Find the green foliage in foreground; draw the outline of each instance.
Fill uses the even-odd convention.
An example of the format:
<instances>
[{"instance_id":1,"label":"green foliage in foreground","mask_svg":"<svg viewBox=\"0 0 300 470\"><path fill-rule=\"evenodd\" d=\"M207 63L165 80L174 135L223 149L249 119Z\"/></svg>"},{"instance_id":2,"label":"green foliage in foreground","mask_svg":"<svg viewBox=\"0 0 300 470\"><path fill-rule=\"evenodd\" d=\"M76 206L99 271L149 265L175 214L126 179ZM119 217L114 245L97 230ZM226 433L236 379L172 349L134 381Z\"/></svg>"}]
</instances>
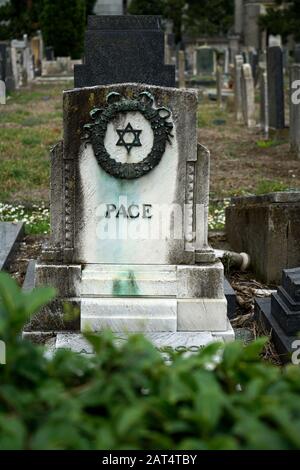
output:
<instances>
[{"instance_id":1,"label":"green foliage in foreground","mask_svg":"<svg viewBox=\"0 0 300 470\"><path fill-rule=\"evenodd\" d=\"M59 351L51 358L42 348L20 339L20 331L27 317L53 296L52 289L37 290L30 294L22 294L10 278L2 273L0 277L0 336L7 344L7 365L0 366L0 449L266 449L300 449L300 369L294 365L283 369L262 362L258 355L263 345L262 340L245 347L236 342L227 345L213 344L188 358L179 353L173 353L171 364L164 362L160 353L141 336L133 336L120 347L115 345L110 334L88 337L97 353L89 358L66 351Z\"/></svg>"}]
</instances>

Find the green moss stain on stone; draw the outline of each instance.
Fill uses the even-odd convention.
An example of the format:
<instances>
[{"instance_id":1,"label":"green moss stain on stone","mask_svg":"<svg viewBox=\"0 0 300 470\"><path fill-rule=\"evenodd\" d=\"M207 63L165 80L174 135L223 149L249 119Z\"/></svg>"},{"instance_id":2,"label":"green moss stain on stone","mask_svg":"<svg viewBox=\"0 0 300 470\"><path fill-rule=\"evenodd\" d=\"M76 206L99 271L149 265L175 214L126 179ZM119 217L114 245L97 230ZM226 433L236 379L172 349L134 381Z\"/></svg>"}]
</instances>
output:
<instances>
[{"instance_id":1,"label":"green moss stain on stone","mask_svg":"<svg viewBox=\"0 0 300 470\"><path fill-rule=\"evenodd\" d=\"M116 279L113 280L113 286L112 293L114 297L130 296L131 297L138 296L139 294L139 289L137 284L135 278L134 272L131 270L127 272L129 273L120 273L120 276Z\"/></svg>"}]
</instances>

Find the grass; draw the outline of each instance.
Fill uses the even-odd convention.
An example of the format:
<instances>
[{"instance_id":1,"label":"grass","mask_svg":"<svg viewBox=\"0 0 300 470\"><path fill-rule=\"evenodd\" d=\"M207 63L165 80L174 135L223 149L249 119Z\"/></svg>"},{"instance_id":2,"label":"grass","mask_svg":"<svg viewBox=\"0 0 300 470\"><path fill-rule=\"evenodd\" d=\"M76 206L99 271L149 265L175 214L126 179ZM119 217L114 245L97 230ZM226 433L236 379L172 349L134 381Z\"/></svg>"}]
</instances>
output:
<instances>
[{"instance_id":1,"label":"grass","mask_svg":"<svg viewBox=\"0 0 300 470\"><path fill-rule=\"evenodd\" d=\"M1 159L0 176L0 202L20 201L28 203L39 202L48 202L49 172L49 151L54 144L62 138L62 92L66 85L51 85L34 85L33 88L12 93L6 105L1 107L0 122L0 155Z\"/></svg>"},{"instance_id":2,"label":"grass","mask_svg":"<svg viewBox=\"0 0 300 470\"><path fill-rule=\"evenodd\" d=\"M232 196L252 194L259 194L300 188L300 174L299 161L291 160L288 153L289 148L286 132L270 132L269 140L265 140L259 129L249 130L242 124L235 121L233 111L233 104L230 100L222 109L216 103L204 97L200 101L197 119L199 130L199 141L211 151L211 197L220 200ZM0 203L10 203L14 208L20 204L30 208L34 204L42 207L49 204L49 150L62 136L62 91L71 85L56 84L46 85L35 85L30 89L23 89L11 95L5 105L0 107ZM224 223L224 206L218 207L212 206L210 210L210 228L221 228ZM37 217L34 223L27 223L29 231L35 233L48 231L50 221ZM32 214L31 209L24 209L29 219Z\"/></svg>"}]
</instances>

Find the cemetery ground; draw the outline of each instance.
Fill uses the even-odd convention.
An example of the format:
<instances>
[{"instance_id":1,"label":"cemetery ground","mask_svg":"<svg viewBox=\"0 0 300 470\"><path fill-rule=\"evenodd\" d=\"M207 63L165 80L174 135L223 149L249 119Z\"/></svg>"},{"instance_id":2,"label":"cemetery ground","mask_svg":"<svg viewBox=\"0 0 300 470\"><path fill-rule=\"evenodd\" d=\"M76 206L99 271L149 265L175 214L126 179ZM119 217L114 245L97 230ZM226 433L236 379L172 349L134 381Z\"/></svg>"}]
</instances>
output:
<instances>
[{"instance_id":1,"label":"cemetery ground","mask_svg":"<svg viewBox=\"0 0 300 470\"><path fill-rule=\"evenodd\" d=\"M62 89L71 88L72 84L51 84L37 84L12 94L0 111L0 150L1 158L0 181L0 221L15 221L22 220L26 222L26 237L20 244L10 268L11 272L21 285L29 260L37 258L49 231L49 150L62 136ZM267 139L258 128L250 130L235 121L231 102L220 109L216 102L200 96L198 117L199 141L211 151L210 220L211 242L214 247L226 247L223 231L225 219L224 208L229 198L236 195L256 194L300 188L300 175L299 164L289 153L288 135L285 131L270 134ZM251 273L242 274L233 272L228 275L237 294L240 315L233 322L233 326L246 326L255 335L259 334L252 320L254 295L258 288L264 287L254 279ZM275 358L273 351L269 349L268 354Z\"/></svg>"}]
</instances>

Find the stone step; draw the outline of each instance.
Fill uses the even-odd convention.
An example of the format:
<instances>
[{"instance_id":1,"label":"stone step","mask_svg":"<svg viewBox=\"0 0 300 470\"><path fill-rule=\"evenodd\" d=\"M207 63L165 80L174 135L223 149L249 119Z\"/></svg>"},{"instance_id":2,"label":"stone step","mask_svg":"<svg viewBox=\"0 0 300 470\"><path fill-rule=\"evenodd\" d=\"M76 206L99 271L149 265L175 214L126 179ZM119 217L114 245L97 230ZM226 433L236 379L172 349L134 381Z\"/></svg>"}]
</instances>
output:
<instances>
[{"instance_id":1,"label":"stone step","mask_svg":"<svg viewBox=\"0 0 300 470\"><path fill-rule=\"evenodd\" d=\"M183 332L159 332L155 333L148 333L144 335L147 339L153 343L158 349L171 348L174 350L186 350L189 352L196 352L212 342L222 341L223 340L215 336L210 332L199 332L195 333ZM93 349L90 343L85 339L83 335L74 333L58 333L56 339L56 343L55 345L56 349L68 349L78 353L93 354ZM120 344L128 339L128 335L121 333L115 333L116 343Z\"/></svg>"},{"instance_id":2,"label":"stone step","mask_svg":"<svg viewBox=\"0 0 300 470\"><path fill-rule=\"evenodd\" d=\"M114 296L118 297L127 296L156 296L161 297L168 296L172 296L176 297L177 291L177 283L176 270L175 266L155 265L89 265L82 271L81 296Z\"/></svg>"},{"instance_id":3,"label":"stone step","mask_svg":"<svg viewBox=\"0 0 300 470\"><path fill-rule=\"evenodd\" d=\"M24 235L24 222L17 223L9 222L0 222L0 271L8 268L11 257L12 256L17 243Z\"/></svg>"}]
</instances>

